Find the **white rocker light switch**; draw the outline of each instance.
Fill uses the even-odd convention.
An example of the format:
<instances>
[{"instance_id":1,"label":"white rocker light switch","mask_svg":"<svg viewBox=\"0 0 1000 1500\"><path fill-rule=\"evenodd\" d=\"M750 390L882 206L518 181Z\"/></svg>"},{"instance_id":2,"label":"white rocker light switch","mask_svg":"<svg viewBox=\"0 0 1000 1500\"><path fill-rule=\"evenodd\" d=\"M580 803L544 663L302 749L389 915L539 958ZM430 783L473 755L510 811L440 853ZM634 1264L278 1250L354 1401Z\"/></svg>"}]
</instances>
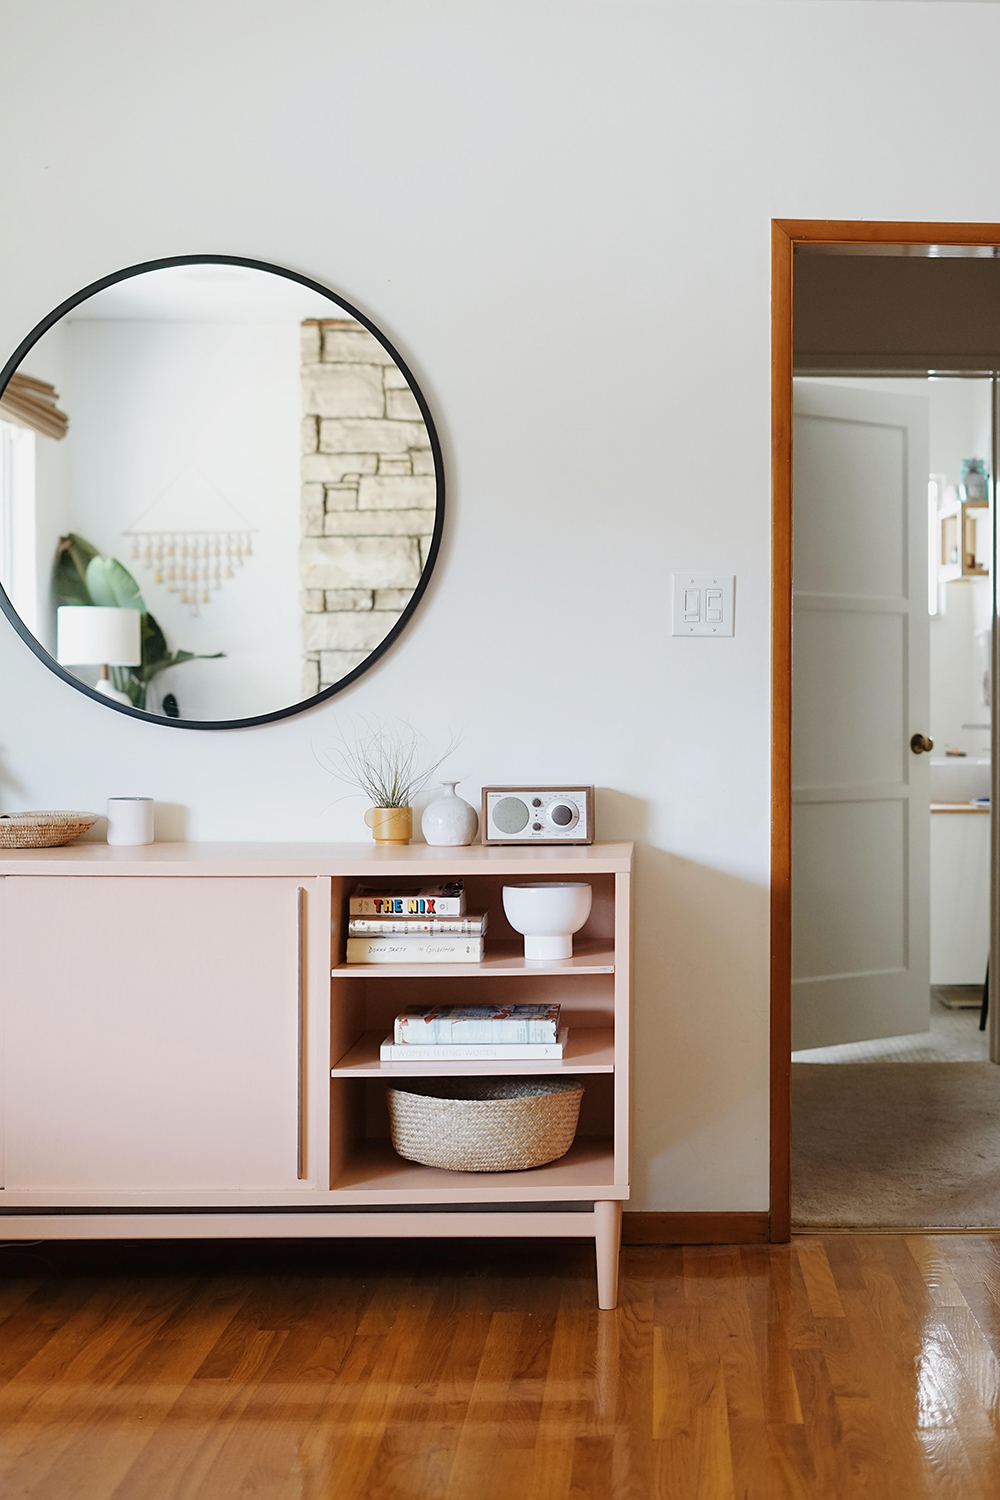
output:
<instances>
[{"instance_id":1,"label":"white rocker light switch","mask_svg":"<svg viewBox=\"0 0 1000 1500\"><path fill-rule=\"evenodd\" d=\"M735 575L673 575L672 635L732 637L734 633L734 607Z\"/></svg>"}]
</instances>

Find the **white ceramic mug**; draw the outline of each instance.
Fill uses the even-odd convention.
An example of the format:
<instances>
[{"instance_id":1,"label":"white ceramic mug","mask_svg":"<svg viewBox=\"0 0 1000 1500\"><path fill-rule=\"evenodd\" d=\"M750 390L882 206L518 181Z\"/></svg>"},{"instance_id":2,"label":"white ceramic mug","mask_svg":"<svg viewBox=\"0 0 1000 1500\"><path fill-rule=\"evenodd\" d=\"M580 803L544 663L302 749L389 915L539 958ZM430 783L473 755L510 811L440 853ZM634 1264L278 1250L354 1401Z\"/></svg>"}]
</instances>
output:
<instances>
[{"instance_id":1,"label":"white ceramic mug","mask_svg":"<svg viewBox=\"0 0 1000 1500\"><path fill-rule=\"evenodd\" d=\"M107 844L119 846L134 846L151 844L154 840L154 799L146 797L112 797L107 800Z\"/></svg>"}]
</instances>

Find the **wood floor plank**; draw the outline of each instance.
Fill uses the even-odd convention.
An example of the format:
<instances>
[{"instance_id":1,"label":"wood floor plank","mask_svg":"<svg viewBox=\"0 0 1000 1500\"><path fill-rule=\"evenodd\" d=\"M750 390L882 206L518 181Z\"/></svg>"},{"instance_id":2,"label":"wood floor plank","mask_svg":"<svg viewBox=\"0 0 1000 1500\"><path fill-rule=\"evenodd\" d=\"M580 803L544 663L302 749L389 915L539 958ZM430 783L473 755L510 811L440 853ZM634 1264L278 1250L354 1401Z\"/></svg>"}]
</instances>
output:
<instances>
[{"instance_id":1,"label":"wood floor plank","mask_svg":"<svg viewBox=\"0 0 1000 1500\"><path fill-rule=\"evenodd\" d=\"M251 1250L117 1248L108 1274L95 1273L95 1251L64 1245L0 1274L0 1495L6 1500L525 1500L993 1500L1000 1492L1000 1237L810 1236L787 1246L628 1248L623 1252L620 1306L610 1314L595 1309L592 1259L580 1246L477 1245L474 1262L464 1247L414 1243Z\"/></svg>"},{"instance_id":2,"label":"wood floor plank","mask_svg":"<svg viewBox=\"0 0 1000 1500\"><path fill-rule=\"evenodd\" d=\"M242 1357L227 1378L207 1378L197 1375L183 1387L146 1444L122 1476L113 1494L113 1500L129 1500L133 1496L168 1496L172 1500L190 1500L208 1493L207 1478L221 1449L237 1430L261 1376L287 1336L285 1331L261 1330L244 1345ZM197 1433L197 1441L184 1440Z\"/></svg>"},{"instance_id":3,"label":"wood floor plank","mask_svg":"<svg viewBox=\"0 0 1000 1500\"><path fill-rule=\"evenodd\" d=\"M517 1313L505 1312L492 1315L488 1332L469 1392L459 1438L452 1460L445 1490L446 1499L471 1494L487 1496L493 1487L492 1477L499 1448L502 1421L514 1369L522 1319Z\"/></svg>"},{"instance_id":4,"label":"wood floor plank","mask_svg":"<svg viewBox=\"0 0 1000 1500\"><path fill-rule=\"evenodd\" d=\"M949 1308L938 1315L948 1328L955 1345L958 1366L974 1391L976 1399L990 1418L996 1429L1000 1432L1000 1360L971 1308L966 1304L959 1308Z\"/></svg>"},{"instance_id":5,"label":"wood floor plank","mask_svg":"<svg viewBox=\"0 0 1000 1500\"><path fill-rule=\"evenodd\" d=\"M302 1438L299 1462L304 1471L334 1472L343 1476L338 1485L338 1500L366 1496L369 1474L376 1465L380 1447L404 1385L411 1382L420 1360L420 1346L434 1306L434 1289L430 1286L418 1289L409 1288L397 1307L390 1335L382 1339L381 1348L367 1379L353 1390L339 1383L331 1391L329 1403Z\"/></svg>"},{"instance_id":6,"label":"wood floor plank","mask_svg":"<svg viewBox=\"0 0 1000 1500\"><path fill-rule=\"evenodd\" d=\"M948 1257L939 1246L925 1237L907 1236L904 1242L908 1253L918 1268L933 1304L938 1307L961 1307L966 1305L964 1296L958 1284Z\"/></svg>"},{"instance_id":7,"label":"wood floor plank","mask_svg":"<svg viewBox=\"0 0 1000 1500\"><path fill-rule=\"evenodd\" d=\"M156 1430L182 1385L186 1384L246 1296L245 1290L207 1288L198 1300L205 1305L197 1309L191 1297L179 1297L172 1308L153 1307L124 1331L90 1368L90 1382L76 1393L53 1409L51 1399L37 1402L34 1415L41 1420L9 1478L15 1487L24 1473L39 1467L31 1494L39 1500L59 1500L71 1493L75 1500L100 1500L112 1492ZM170 1328L171 1318L182 1308L190 1315L183 1326Z\"/></svg>"},{"instance_id":8,"label":"wood floor plank","mask_svg":"<svg viewBox=\"0 0 1000 1500\"><path fill-rule=\"evenodd\" d=\"M829 1263L824 1245L818 1241L810 1239L796 1241L795 1250L805 1286L810 1307L816 1318L843 1318L843 1309L835 1280Z\"/></svg>"},{"instance_id":9,"label":"wood floor plank","mask_svg":"<svg viewBox=\"0 0 1000 1500\"><path fill-rule=\"evenodd\" d=\"M583 1384L586 1333L589 1320L580 1307L579 1289L568 1287L564 1293L554 1332L535 1442L535 1461L529 1493L531 1500L561 1500L568 1495L572 1479L578 1406L585 1395ZM454 1490L453 1496L461 1496L462 1490Z\"/></svg>"},{"instance_id":10,"label":"wood floor plank","mask_svg":"<svg viewBox=\"0 0 1000 1500\"><path fill-rule=\"evenodd\" d=\"M686 1320L669 1327L654 1326L652 1381L652 1436L658 1440L682 1437L690 1428L692 1409L688 1362L688 1331Z\"/></svg>"},{"instance_id":11,"label":"wood floor plank","mask_svg":"<svg viewBox=\"0 0 1000 1500\"><path fill-rule=\"evenodd\" d=\"M201 1487L155 1493L155 1500L199 1500L203 1497L236 1495L247 1473L248 1459L267 1485L275 1489L290 1476L301 1484L297 1458L303 1435L325 1408L335 1381L349 1387L362 1386L383 1342L379 1337L360 1338L355 1331L370 1298L371 1287L358 1280L332 1278L327 1282L291 1283L285 1319L291 1324L282 1343L246 1397L240 1420L231 1426L219 1443L212 1423L197 1427L200 1442L213 1450L198 1462L205 1469ZM126 1490L114 1500L147 1499L144 1491L136 1488L131 1494Z\"/></svg>"}]
</instances>

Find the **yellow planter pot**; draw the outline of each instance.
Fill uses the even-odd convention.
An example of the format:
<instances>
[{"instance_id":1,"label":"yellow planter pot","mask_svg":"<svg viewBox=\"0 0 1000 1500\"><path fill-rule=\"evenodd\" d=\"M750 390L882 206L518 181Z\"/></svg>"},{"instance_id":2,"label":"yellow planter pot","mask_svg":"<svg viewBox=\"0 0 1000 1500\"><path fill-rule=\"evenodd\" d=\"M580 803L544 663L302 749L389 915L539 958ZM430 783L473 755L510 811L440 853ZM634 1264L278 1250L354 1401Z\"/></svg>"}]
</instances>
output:
<instances>
[{"instance_id":1,"label":"yellow planter pot","mask_svg":"<svg viewBox=\"0 0 1000 1500\"><path fill-rule=\"evenodd\" d=\"M391 844L404 845L410 842L413 829L412 807L392 807L390 808L370 808L365 815L365 822L372 831L375 843L379 845Z\"/></svg>"}]
</instances>

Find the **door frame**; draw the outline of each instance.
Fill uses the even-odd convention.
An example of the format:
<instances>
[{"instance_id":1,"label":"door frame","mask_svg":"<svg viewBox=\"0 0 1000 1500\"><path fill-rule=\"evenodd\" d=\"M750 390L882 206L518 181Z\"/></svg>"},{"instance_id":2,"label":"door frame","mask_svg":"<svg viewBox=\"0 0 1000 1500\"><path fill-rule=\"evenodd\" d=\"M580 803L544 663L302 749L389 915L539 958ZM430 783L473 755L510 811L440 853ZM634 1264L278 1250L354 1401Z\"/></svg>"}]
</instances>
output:
<instances>
[{"instance_id":1,"label":"door frame","mask_svg":"<svg viewBox=\"0 0 1000 1500\"><path fill-rule=\"evenodd\" d=\"M775 219L772 224L772 733L770 936L770 1242L784 1243L791 1238L791 886L792 542L793 334L793 265L795 245L811 243L872 244L952 244L1000 246L1000 224L801 220ZM998 942L991 889L991 1013L996 1016L994 945ZM997 817L991 820L991 870L996 868L998 853ZM993 631L994 681L997 673L1000 631ZM993 778L1000 773L994 753ZM996 578L996 536L993 574Z\"/></svg>"}]
</instances>

